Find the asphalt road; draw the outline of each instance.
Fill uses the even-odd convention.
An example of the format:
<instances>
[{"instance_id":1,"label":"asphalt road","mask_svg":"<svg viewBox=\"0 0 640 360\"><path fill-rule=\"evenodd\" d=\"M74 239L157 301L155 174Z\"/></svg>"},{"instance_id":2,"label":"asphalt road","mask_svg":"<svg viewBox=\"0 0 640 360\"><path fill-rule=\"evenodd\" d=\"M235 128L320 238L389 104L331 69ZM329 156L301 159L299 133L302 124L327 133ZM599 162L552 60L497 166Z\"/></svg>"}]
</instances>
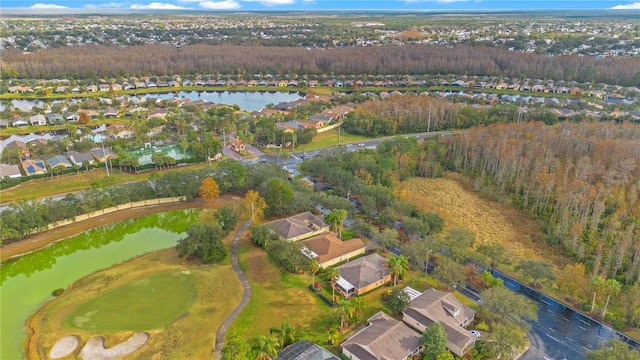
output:
<instances>
[{"instance_id":1,"label":"asphalt road","mask_svg":"<svg viewBox=\"0 0 640 360\"><path fill-rule=\"evenodd\" d=\"M586 359L586 353L595 349L614 338L614 334L611 328L604 326L557 302L534 299L528 296L538 307L537 313L538 319L530 322L531 328L528 334L531 345L530 349L519 359L523 360L581 360ZM511 280L505 280L504 284L508 289L519 292L519 284Z\"/></svg>"}]
</instances>

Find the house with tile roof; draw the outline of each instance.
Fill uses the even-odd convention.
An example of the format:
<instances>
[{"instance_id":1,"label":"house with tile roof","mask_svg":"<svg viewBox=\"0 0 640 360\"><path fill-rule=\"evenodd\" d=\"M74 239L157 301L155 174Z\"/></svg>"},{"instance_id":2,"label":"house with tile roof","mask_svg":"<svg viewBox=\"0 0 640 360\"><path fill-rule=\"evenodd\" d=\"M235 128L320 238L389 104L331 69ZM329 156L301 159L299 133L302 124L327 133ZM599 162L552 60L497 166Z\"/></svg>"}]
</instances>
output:
<instances>
[{"instance_id":1,"label":"house with tile roof","mask_svg":"<svg viewBox=\"0 0 640 360\"><path fill-rule=\"evenodd\" d=\"M437 322L441 324L444 328L448 338L447 347L451 352L458 356L463 356L466 350L472 347L475 343L475 337L465 327L472 323L475 317L476 311L465 305L455 298L453 294L436 290L431 288L421 294L412 300L408 307L403 312L403 321L410 326L421 332L422 332L432 323Z\"/></svg>"},{"instance_id":2,"label":"house with tile roof","mask_svg":"<svg viewBox=\"0 0 640 360\"><path fill-rule=\"evenodd\" d=\"M245 151L245 144L239 138L235 138L229 142L231 143L229 144L232 150L236 152L240 152Z\"/></svg>"},{"instance_id":3,"label":"house with tile roof","mask_svg":"<svg viewBox=\"0 0 640 360\"><path fill-rule=\"evenodd\" d=\"M6 148L12 150L16 149L20 149L20 153L23 158L27 158L30 157L30 151L28 147L25 142L17 140L15 140L11 142L7 144L6 143Z\"/></svg>"},{"instance_id":4,"label":"house with tile roof","mask_svg":"<svg viewBox=\"0 0 640 360\"><path fill-rule=\"evenodd\" d=\"M329 230L329 225L325 223L323 217L315 215L308 211L290 217L269 222L265 224L274 227L281 238L288 241L296 241L304 239L330 231Z\"/></svg>"},{"instance_id":5,"label":"house with tile roof","mask_svg":"<svg viewBox=\"0 0 640 360\"><path fill-rule=\"evenodd\" d=\"M340 272L340 276L336 282L337 289L347 298L360 295L383 285L391 280L391 276L390 269L386 266L387 259L376 253L350 261L337 267Z\"/></svg>"},{"instance_id":6,"label":"house with tile roof","mask_svg":"<svg viewBox=\"0 0 640 360\"><path fill-rule=\"evenodd\" d=\"M370 318L369 317L367 326L350 337L340 345L342 352L347 358L355 360L378 360L385 359L404 360L409 359L423 351L421 343L422 335L409 327L401 321L396 320L383 312L379 312Z\"/></svg>"},{"instance_id":7,"label":"house with tile roof","mask_svg":"<svg viewBox=\"0 0 640 360\"><path fill-rule=\"evenodd\" d=\"M334 232L329 232L313 237L303 242L307 250L305 253L311 258L317 261L321 269L326 268L342 261L350 259L358 255L364 254L366 246L363 240L359 238L355 238L345 241L338 238Z\"/></svg>"}]
</instances>

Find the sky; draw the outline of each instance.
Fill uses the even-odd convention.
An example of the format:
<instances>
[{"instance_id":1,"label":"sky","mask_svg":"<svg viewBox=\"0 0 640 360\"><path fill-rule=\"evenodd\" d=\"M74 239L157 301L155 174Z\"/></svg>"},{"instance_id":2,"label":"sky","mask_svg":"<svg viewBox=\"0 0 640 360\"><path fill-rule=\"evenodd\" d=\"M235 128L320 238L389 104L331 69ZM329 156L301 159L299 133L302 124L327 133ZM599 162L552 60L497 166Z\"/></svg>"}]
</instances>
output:
<instances>
[{"instance_id":1,"label":"sky","mask_svg":"<svg viewBox=\"0 0 640 360\"><path fill-rule=\"evenodd\" d=\"M477 11L488 10L545 10L568 9L636 9L640 10L640 0L540 0L536 1L526 0L395 0L389 1L385 0L1 0L1 8L18 8L36 10L41 13L49 10L58 14L69 8L70 13L74 9L107 9L166 10L236 11L291 11L350 10L396 10L403 11L420 10L424 11L435 10L473 10Z\"/></svg>"}]
</instances>

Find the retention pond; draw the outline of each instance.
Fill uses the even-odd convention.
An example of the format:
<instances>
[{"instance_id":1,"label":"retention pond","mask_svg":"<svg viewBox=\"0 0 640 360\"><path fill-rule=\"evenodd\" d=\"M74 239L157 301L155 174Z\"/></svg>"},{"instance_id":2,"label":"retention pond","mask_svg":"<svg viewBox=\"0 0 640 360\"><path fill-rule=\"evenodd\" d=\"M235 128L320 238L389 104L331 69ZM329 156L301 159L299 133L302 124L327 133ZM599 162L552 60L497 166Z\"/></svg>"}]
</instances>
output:
<instances>
[{"instance_id":1,"label":"retention pond","mask_svg":"<svg viewBox=\"0 0 640 360\"><path fill-rule=\"evenodd\" d=\"M199 210L182 210L156 214L90 230L68 239L55 243L48 247L7 262L0 265L0 312L2 319L0 326L0 359L24 359L23 343L26 337L25 322L42 304L51 299L53 290L67 287L77 280L98 270L106 268L151 251L167 248L175 245L184 234L189 225L195 222L199 215Z\"/></svg>"}]
</instances>

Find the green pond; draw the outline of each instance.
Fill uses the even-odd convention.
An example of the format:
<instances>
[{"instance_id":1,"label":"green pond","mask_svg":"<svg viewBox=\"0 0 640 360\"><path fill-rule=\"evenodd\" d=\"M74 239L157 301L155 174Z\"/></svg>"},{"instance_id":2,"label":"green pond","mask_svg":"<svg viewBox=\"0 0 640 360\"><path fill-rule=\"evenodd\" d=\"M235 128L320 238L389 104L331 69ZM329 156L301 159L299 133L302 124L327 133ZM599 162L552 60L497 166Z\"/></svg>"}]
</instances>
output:
<instances>
[{"instance_id":1,"label":"green pond","mask_svg":"<svg viewBox=\"0 0 640 360\"><path fill-rule=\"evenodd\" d=\"M23 343L26 337L24 326L27 320L39 307L52 298L52 290L59 288L66 288L77 280L98 270L104 269L145 253L174 246L184 234L189 225L198 220L199 210L183 210L156 214L90 230L68 239L58 242L38 251L0 264L0 359L11 360L24 358Z\"/></svg>"}]
</instances>

